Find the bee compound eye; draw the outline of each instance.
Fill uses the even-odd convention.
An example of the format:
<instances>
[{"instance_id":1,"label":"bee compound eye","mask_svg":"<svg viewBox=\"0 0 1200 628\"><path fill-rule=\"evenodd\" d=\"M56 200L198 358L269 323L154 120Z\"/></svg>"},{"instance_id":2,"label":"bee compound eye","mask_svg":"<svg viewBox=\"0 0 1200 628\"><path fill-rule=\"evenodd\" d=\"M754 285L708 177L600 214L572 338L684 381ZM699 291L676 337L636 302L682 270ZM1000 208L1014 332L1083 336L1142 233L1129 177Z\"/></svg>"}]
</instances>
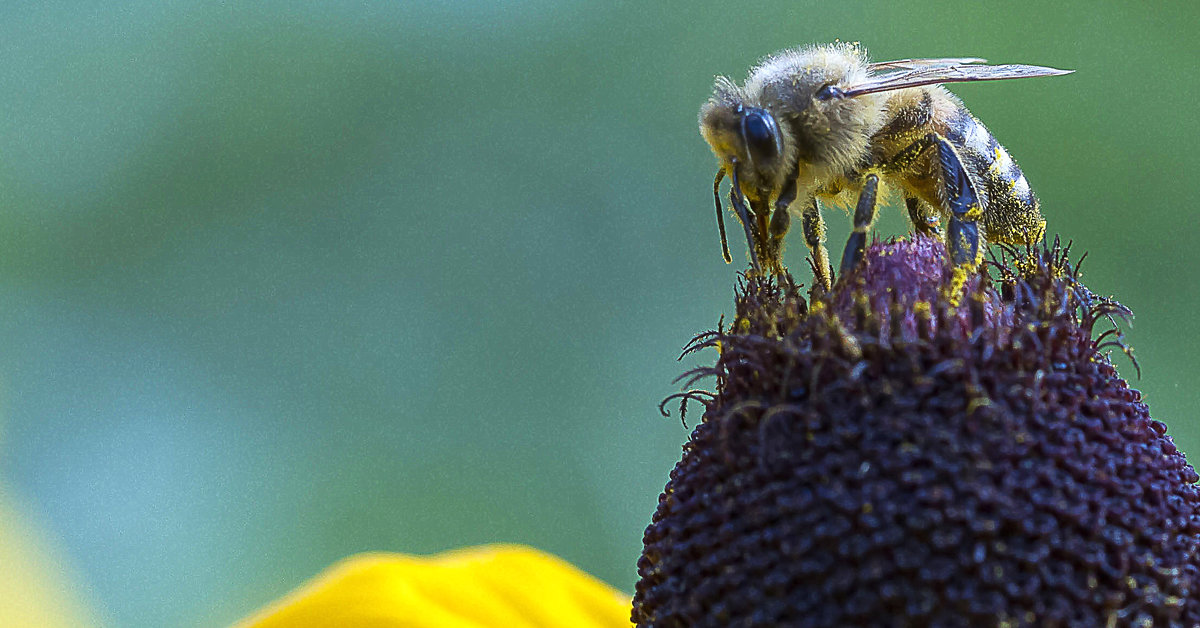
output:
<instances>
[{"instance_id":1,"label":"bee compound eye","mask_svg":"<svg viewBox=\"0 0 1200 628\"><path fill-rule=\"evenodd\" d=\"M745 140L752 151L761 156L772 156L775 152L775 137L772 123L763 112L751 111L743 119L743 132Z\"/></svg>"},{"instance_id":2,"label":"bee compound eye","mask_svg":"<svg viewBox=\"0 0 1200 628\"><path fill-rule=\"evenodd\" d=\"M827 101L832 99L844 97L844 92L834 84L826 84L818 90L815 96L818 100Z\"/></svg>"}]
</instances>

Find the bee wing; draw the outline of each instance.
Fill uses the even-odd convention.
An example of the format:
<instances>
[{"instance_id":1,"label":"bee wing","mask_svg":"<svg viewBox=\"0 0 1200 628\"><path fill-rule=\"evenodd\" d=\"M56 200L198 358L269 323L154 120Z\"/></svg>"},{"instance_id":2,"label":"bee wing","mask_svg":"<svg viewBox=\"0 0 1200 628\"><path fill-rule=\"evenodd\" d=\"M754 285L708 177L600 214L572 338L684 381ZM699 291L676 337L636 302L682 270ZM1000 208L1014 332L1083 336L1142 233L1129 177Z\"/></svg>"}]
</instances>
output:
<instances>
[{"instance_id":1,"label":"bee wing","mask_svg":"<svg viewBox=\"0 0 1200 628\"><path fill-rule=\"evenodd\" d=\"M1046 67L1016 64L1002 65L982 65L956 64L954 65L929 65L905 71L894 72L872 77L860 83L843 88L844 96L851 97L872 93L935 84L946 83L1011 79L1069 74L1074 71Z\"/></svg>"},{"instance_id":2,"label":"bee wing","mask_svg":"<svg viewBox=\"0 0 1200 628\"><path fill-rule=\"evenodd\" d=\"M873 72L905 69L910 70L927 68L986 63L986 59L976 58L933 58L929 59L905 59L873 63L868 66L869 70Z\"/></svg>"}]
</instances>

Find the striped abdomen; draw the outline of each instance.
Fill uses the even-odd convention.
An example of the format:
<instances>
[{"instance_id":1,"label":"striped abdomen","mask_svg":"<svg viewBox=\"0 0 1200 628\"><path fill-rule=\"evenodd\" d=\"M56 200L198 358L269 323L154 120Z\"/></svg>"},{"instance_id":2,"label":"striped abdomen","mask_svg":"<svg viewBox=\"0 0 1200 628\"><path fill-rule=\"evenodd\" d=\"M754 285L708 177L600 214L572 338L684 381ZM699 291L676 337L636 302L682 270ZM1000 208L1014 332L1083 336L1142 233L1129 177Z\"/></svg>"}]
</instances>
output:
<instances>
[{"instance_id":1,"label":"striped abdomen","mask_svg":"<svg viewBox=\"0 0 1200 628\"><path fill-rule=\"evenodd\" d=\"M983 199L984 214L982 220L985 233L989 241L1022 244L1040 240L1043 234L1045 223L1040 214L1039 203L1023 173L1004 147L999 144L986 127L963 107L959 106L954 114L946 117L944 136L958 151L968 170L974 177Z\"/></svg>"}]
</instances>

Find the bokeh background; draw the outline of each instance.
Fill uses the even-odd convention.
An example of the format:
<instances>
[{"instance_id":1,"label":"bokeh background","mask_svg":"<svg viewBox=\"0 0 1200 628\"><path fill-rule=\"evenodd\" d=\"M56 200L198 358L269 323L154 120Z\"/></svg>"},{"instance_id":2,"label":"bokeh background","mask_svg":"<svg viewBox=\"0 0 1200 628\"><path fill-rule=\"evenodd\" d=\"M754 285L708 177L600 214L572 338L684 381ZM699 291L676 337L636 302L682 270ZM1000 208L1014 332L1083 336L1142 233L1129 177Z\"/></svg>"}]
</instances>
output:
<instances>
[{"instance_id":1,"label":"bokeh background","mask_svg":"<svg viewBox=\"0 0 1200 628\"><path fill-rule=\"evenodd\" d=\"M1144 368L1138 387L1185 451L1200 451L1197 407L1200 243L1196 3L916 3L702 2L212 2L146 0L138 2L8 2L0 10L0 495L35 535L43 565L95 623L111 626L217 626L243 616L341 557L367 549L425 553L495 540L528 543L562 556L631 592L642 532L688 431L655 409L687 364L675 361L684 342L728 312L736 267L721 263L711 201L714 160L696 130L695 114L717 72L738 77L762 54L808 41L861 40L876 58L968 55L1078 69L1069 77L953 87L1017 158L1043 200L1051 231L1073 239L1092 289L1115 296L1138 314L1130 337ZM903 212L892 207L878 226L880 236L904 232ZM850 219L830 212L831 246L840 252ZM793 233L789 262L803 268L803 247Z\"/></svg>"}]
</instances>

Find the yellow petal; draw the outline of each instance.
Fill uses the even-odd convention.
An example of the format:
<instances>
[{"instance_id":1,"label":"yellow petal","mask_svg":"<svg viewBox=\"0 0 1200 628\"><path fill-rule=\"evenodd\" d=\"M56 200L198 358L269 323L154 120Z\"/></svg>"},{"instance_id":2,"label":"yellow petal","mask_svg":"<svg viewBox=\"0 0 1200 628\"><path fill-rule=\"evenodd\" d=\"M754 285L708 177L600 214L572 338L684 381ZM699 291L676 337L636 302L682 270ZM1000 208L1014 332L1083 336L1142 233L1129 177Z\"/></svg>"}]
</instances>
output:
<instances>
[{"instance_id":1,"label":"yellow petal","mask_svg":"<svg viewBox=\"0 0 1200 628\"><path fill-rule=\"evenodd\" d=\"M337 626L347 628L499 628L609 628L630 626L630 598L556 557L525 546L499 545L465 549L427 557L392 554L364 554L345 559L258 615L240 624L239 628L297 628Z\"/></svg>"},{"instance_id":2,"label":"yellow petal","mask_svg":"<svg viewBox=\"0 0 1200 628\"><path fill-rule=\"evenodd\" d=\"M4 486L0 484L0 626L7 628L45 628L94 626L98 622L80 601L78 592L71 586L70 569L46 539L40 537Z\"/></svg>"}]
</instances>

